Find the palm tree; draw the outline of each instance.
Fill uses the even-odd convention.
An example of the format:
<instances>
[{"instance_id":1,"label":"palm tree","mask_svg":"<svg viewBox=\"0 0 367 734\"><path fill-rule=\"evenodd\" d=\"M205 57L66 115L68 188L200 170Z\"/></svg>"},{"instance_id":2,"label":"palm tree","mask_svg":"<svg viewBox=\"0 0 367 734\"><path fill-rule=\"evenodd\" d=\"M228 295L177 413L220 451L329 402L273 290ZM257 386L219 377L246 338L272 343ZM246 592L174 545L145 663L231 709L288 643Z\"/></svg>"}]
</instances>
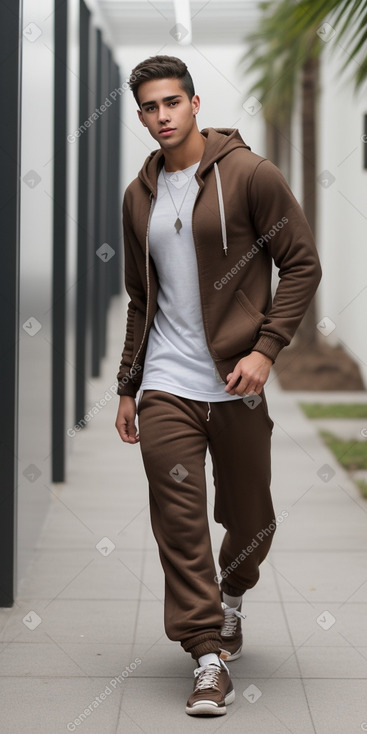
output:
<instances>
[{"instance_id":1,"label":"palm tree","mask_svg":"<svg viewBox=\"0 0 367 734\"><path fill-rule=\"evenodd\" d=\"M354 76L356 91L367 78L367 0L267 0L260 5L263 12L257 29L247 37L248 49L241 62L246 68L246 73L255 71L257 78L249 93L255 94L262 104L267 132L267 155L289 176L291 151L290 142L290 125L297 89L301 88L302 111L303 207L312 231L316 230L316 175L317 170L316 149L316 108L319 74L319 58L328 41L335 37L334 44L349 34L348 57L343 67L358 63ZM297 339L313 349L317 346L316 309L314 298L297 333ZM330 17L330 24L324 21Z\"/></svg>"},{"instance_id":2,"label":"palm tree","mask_svg":"<svg viewBox=\"0 0 367 734\"><path fill-rule=\"evenodd\" d=\"M246 72L253 71L257 73L257 79L250 91L259 93L262 98L264 116L276 124L284 122L292 112L299 73L305 61L309 56L317 58L328 41L338 31L335 40L340 42L353 29L351 36L348 40L349 46L347 58L343 68L353 64L354 70L357 61L358 68L354 76L357 90L367 78L367 0L266 0L260 3L262 15L257 29L245 38L249 47L242 60L246 67ZM330 17L330 23L325 23L326 17Z\"/></svg>"}]
</instances>

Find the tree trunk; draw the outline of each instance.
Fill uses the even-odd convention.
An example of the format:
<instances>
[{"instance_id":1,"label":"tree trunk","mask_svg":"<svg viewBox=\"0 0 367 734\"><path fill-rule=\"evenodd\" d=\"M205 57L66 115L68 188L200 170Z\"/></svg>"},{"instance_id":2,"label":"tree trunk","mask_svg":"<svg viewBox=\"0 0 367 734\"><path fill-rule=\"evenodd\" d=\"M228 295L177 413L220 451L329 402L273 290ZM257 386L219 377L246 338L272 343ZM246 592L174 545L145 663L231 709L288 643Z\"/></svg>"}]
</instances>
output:
<instances>
[{"instance_id":1,"label":"tree trunk","mask_svg":"<svg viewBox=\"0 0 367 734\"><path fill-rule=\"evenodd\" d=\"M318 58L310 55L306 60L302 68L302 143L303 149L302 153L303 159L303 209L314 236L316 231L316 178L317 164L316 141L316 111L319 75L319 62ZM301 324L297 331L297 343L301 345L306 344L310 347L316 348L318 343L318 333L316 328L317 316L315 298L313 298Z\"/></svg>"},{"instance_id":2,"label":"tree trunk","mask_svg":"<svg viewBox=\"0 0 367 734\"><path fill-rule=\"evenodd\" d=\"M265 120L266 124L266 157L270 160L281 170L287 181L290 180L291 154L291 146L290 142L291 132L291 120L289 119L281 125L279 129L271 121Z\"/></svg>"},{"instance_id":3,"label":"tree trunk","mask_svg":"<svg viewBox=\"0 0 367 734\"><path fill-rule=\"evenodd\" d=\"M273 124L269 120L265 119L266 131L266 157L270 160L277 166L279 157L278 152L278 146L277 131Z\"/></svg>"}]
</instances>

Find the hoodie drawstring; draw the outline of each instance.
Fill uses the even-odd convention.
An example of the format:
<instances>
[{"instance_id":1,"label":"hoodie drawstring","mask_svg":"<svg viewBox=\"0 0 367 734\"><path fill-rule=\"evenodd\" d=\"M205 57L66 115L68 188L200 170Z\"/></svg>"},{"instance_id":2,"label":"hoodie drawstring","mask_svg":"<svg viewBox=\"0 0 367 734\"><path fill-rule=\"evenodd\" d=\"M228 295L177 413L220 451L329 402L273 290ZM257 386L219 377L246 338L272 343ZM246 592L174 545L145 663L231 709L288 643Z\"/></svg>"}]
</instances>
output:
<instances>
[{"instance_id":1,"label":"hoodie drawstring","mask_svg":"<svg viewBox=\"0 0 367 734\"><path fill-rule=\"evenodd\" d=\"M210 414L211 410L210 402L207 401L208 407L209 405L208 409L206 421L208 422L210 418Z\"/></svg>"},{"instance_id":2,"label":"hoodie drawstring","mask_svg":"<svg viewBox=\"0 0 367 734\"><path fill-rule=\"evenodd\" d=\"M214 168L216 180L218 199L221 223L222 237L222 241L223 249L226 256L228 254L226 225L223 198L221 182L218 165L215 161Z\"/></svg>"}]
</instances>

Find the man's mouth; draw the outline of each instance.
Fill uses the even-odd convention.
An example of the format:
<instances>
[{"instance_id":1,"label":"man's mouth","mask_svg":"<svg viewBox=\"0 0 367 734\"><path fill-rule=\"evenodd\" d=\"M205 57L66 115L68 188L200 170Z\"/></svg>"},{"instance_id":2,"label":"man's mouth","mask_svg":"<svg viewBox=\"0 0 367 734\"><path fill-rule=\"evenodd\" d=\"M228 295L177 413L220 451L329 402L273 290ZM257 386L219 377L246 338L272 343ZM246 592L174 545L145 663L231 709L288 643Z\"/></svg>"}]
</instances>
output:
<instances>
[{"instance_id":1,"label":"man's mouth","mask_svg":"<svg viewBox=\"0 0 367 734\"><path fill-rule=\"evenodd\" d=\"M175 131L173 128L166 128L161 130L160 130L159 134L164 136L169 135Z\"/></svg>"}]
</instances>

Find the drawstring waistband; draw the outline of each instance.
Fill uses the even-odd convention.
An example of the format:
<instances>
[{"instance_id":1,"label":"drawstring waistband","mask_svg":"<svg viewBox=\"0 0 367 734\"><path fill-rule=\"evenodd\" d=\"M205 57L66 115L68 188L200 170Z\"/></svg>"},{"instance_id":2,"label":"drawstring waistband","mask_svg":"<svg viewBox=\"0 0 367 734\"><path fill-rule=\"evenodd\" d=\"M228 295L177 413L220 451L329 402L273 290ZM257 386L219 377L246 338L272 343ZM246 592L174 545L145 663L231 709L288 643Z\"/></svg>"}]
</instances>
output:
<instances>
[{"instance_id":1,"label":"drawstring waistband","mask_svg":"<svg viewBox=\"0 0 367 734\"><path fill-rule=\"evenodd\" d=\"M216 180L218 198L220 217L221 222L222 238L222 244L225 256L228 254L226 226L225 217L223 197L222 190L221 181L220 177L219 170L217 163L215 161L214 165L214 169Z\"/></svg>"},{"instance_id":2,"label":"drawstring waistband","mask_svg":"<svg viewBox=\"0 0 367 734\"><path fill-rule=\"evenodd\" d=\"M208 409L206 421L209 421L210 417L211 408L210 403L211 402L207 402L208 406L209 406Z\"/></svg>"}]
</instances>

